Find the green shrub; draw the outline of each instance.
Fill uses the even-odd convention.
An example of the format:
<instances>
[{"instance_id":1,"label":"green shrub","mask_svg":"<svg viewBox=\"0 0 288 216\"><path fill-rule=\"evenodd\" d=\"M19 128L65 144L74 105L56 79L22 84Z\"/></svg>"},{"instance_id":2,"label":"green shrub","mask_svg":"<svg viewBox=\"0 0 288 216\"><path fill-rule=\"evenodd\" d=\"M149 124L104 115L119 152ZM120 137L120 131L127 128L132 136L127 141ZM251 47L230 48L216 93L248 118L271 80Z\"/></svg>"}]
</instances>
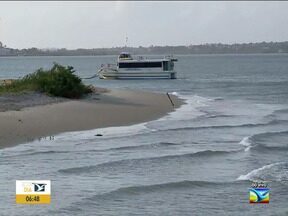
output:
<instances>
[{"instance_id":1,"label":"green shrub","mask_svg":"<svg viewBox=\"0 0 288 216\"><path fill-rule=\"evenodd\" d=\"M44 70L41 68L35 72L31 74L27 75L22 79L13 81L10 85L4 86L0 86L0 92L12 92L33 91L39 91L53 96L71 98L79 98L86 94L91 93L92 89L88 86L84 85L79 77L75 75L73 67L69 66L65 67L56 63L54 63L53 67L49 70Z\"/></svg>"}]
</instances>

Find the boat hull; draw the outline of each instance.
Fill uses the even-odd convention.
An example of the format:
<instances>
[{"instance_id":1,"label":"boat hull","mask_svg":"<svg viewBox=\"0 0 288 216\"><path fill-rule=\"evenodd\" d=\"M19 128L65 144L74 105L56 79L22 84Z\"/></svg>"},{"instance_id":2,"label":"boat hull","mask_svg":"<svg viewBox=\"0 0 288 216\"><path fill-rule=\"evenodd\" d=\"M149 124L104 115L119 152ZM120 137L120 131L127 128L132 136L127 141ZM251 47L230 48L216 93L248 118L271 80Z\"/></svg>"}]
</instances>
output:
<instances>
[{"instance_id":1,"label":"boat hull","mask_svg":"<svg viewBox=\"0 0 288 216\"><path fill-rule=\"evenodd\" d=\"M176 72L174 71L124 71L101 69L98 74L100 79L176 79Z\"/></svg>"}]
</instances>

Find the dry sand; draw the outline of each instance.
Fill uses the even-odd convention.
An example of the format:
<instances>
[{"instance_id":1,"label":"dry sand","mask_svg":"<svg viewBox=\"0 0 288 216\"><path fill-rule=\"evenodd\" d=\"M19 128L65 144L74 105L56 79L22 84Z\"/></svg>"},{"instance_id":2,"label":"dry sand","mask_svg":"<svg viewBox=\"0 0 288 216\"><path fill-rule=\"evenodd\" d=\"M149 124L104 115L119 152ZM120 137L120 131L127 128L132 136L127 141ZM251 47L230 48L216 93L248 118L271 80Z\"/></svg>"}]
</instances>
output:
<instances>
[{"instance_id":1,"label":"dry sand","mask_svg":"<svg viewBox=\"0 0 288 216\"><path fill-rule=\"evenodd\" d=\"M147 92L122 90L112 90L107 92L99 94L95 94L87 99L77 100L64 100L52 99L46 96L42 96L36 95L37 100L35 100L35 95L22 97L18 98L13 96L0 100L2 109L0 113L0 148L9 147L18 144L27 142L63 132L85 130L113 126L129 125L159 118L165 115L181 105L183 101L172 95L170 95L176 107L173 107L166 94L160 94Z\"/></svg>"}]
</instances>

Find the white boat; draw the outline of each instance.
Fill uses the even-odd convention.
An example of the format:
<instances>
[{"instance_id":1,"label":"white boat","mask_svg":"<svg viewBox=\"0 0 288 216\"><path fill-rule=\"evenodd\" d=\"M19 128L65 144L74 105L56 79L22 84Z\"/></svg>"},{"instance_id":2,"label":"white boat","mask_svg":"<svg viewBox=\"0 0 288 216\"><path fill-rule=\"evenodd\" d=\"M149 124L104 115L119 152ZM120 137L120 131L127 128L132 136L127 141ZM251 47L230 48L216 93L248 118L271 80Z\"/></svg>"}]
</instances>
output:
<instances>
[{"instance_id":1,"label":"white boat","mask_svg":"<svg viewBox=\"0 0 288 216\"><path fill-rule=\"evenodd\" d=\"M137 59L133 59L131 55L126 52L122 52L118 58L117 64L102 65L98 72L99 78L104 79L176 79L176 72L174 69L174 62L178 60L170 56L167 56L162 59L150 59L139 57Z\"/></svg>"}]
</instances>

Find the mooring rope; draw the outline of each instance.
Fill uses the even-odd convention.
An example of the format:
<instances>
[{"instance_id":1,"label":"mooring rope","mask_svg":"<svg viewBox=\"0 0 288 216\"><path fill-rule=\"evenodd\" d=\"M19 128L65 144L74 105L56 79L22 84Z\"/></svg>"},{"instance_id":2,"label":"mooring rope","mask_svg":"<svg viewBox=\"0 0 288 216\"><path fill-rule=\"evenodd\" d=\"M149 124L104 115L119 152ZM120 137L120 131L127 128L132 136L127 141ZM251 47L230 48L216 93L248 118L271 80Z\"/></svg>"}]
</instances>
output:
<instances>
[{"instance_id":1,"label":"mooring rope","mask_svg":"<svg viewBox=\"0 0 288 216\"><path fill-rule=\"evenodd\" d=\"M96 74L90 77L80 78L83 79L92 79L98 77L98 74Z\"/></svg>"}]
</instances>

